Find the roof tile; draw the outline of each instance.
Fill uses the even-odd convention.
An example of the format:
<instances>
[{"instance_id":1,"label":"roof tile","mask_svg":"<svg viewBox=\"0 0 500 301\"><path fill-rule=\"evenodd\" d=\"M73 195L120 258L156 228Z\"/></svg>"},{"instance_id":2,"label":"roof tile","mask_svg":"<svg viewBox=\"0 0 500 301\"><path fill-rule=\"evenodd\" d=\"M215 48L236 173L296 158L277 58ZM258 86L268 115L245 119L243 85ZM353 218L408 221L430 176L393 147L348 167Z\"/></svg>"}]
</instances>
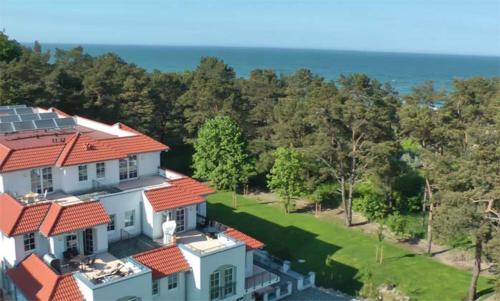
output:
<instances>
[{"instance_id":1,"label":"roof tile","mask_svg":"<svg viewBox=\"0 0 500 301\"><path fill-rule=\"evenodd\" d=\"M153 208L155 212L163 211L168 209L177 208L200 203L204 201L202 197L187 191L179 187L173 185L173 186L164 187L145 191L146 196Z\"/></svg>"},{"instance_id":2,"label":"roof tile","mask_svg":"<svg viewBox=\"0 0 500 301\"><path fill-rule=\"evenodd\" d=\"M42 203L30 205L23 205L8 194L5 193L0 195L0 231L10 237L37 231L46 215L51 203Z\"/></svg>"},{"instance_id":3,"label":"roof tile","mask_svg":"<svg viewBox=\"0 0 500 301\"><path fill-rule=\"evenodd\" d=\"M49 267L36 254L32 254L23 260L20 264L6 272L27 300L48 301L72 301L83 300L83 297L72 274L62 276L58 275Z\"/></svg>"},{"instance_id":4,"label":"roof tile","mask_svg":"<svg viewBox=\"0 0 500 301\"><path fill-rule=\"evenodd\" d=\"M240 241L244 242L246 245L247 249L251 250L256 249L262 248L264 245L263 243L255 239L248 235L233 228L228 228L224 233L229 236Z\"/></svg>"},{"instance_id":5,"label":"roof tile","mask_svg":"<svg viewBox=\"0 0 500 301\"><path fill-rule=\"evenodd\" d=\"M40 227L40 232L46 236L52 236L73 231L92 227L103 224L106 224L110 222L109 216L101 203L97 201L87 201L79 203L63 206L57 203L53 203L50 208L45 219Z\"/></svg>"},{"instance_id":6,"label":"roof tile","mask_svg":"<svg viewBox=\"0 0 500 301\"><path fill-rule=\"evenodd\" d=\"M163 247L151 250L143 253L137 254L133 256L136 260L148 267L152 270L153 278L158 278L165 277L172 274L184 271L188 271L190 267L179 248L176 245L172 246Z\"/></svg>"}]
</instances>

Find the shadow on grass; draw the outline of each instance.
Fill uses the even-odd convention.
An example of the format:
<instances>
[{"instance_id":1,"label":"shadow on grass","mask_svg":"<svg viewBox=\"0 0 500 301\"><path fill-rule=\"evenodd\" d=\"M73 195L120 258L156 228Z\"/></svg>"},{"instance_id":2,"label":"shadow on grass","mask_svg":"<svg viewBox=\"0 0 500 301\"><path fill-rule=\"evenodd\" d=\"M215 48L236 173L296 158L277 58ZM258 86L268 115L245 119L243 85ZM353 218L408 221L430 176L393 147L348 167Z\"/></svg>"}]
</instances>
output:
<instances>
[{"instance_id":1,"label":"shadow on grass","mask_svg":"<svg viewBox=\"0 0 500 301\"><path fill-rule=\"evenodd\" d=\"M320 240L315 233L309 232L294 226L288 226L284 227L245 212L235 212L233 208L227 206L221 203L208 203L209 218L217 220L229 226L234 227L262 241L266 246L265 248L273 255L292 262L292 268L301 272L306 273L312 271L316 272L316 284L324 287L340 289L349 294L354 295L361 289L363 284L359 279L361 273L356 268L328 259L341 248L340 247ZM306 261L303 263L298 263L299 258Z\"/></svg>"}]
</instances>

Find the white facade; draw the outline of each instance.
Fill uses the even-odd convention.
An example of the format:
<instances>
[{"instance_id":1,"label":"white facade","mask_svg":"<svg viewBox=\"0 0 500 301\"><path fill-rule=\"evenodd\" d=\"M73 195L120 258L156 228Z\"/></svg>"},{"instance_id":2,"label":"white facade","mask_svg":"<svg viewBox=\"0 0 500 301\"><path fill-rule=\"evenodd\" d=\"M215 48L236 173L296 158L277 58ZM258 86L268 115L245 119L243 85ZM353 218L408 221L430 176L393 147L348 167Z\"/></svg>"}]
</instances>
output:
<instances>
[{"instance_id":1,"label":"white facade","mask_svg":"<svg viewBox=\"0 0 500 301\"><path fill-rule=\"evenodd\" d=\"M136 296L140 301L159 300L235 300L246 296L245 278L253 275L253 251L247 251L244 243L220 233L215 237L209 237L197 230L197 215L206 216L206 202L174 208L160 212L156 212L145 194L146 190L160 186L169 186L169 181L183 177L175 172L160 170L160 152L146 152L134 154L137 158L137 177L120 180L120 167L119 160L112 160L60 167L51 165L53 191L48 194L48 200L60 202L69 198L74 202L82 202L77 198L84 194L100 202L108 215L112 218L112 223L46 237L39 232L35 233L35 248L25 252L23 235L8 237L0 231L0 257L3 270L14 267L30 254L34 252L41 257L48 253L63 261L70 243L79 250L83 250L85 235L92 235L93 255L106 254L111 243L118 242L140 236L148 237L155 242L162 241L163 233L162 224L168 219L175 219L178 227L175 234L181 237L183 233L195 232L201 238L194 242L187 239L178 239L177 244L191 270L177 273L175 288L170 277L153 279L150 269L137 262L132 257L120 258L134 268L133 272L119 279L97 284L82 273L77 271L73 275L82 294L87 301L110 300L125 300ZM31 182L31 169L0 173L0 192L7 192L18 199L32 191ZM80 117L76 117L78 124L121 137L134 135L116 126L109 126ZM96 163L104 163L104 175L98 176ZM82 178L78 166L86 166L86 177ZM14 289L18 300L22 300L24 296ZM179 216L183 216L181 228ZM212 243L216 248L206 247ZM0 278L6 278L3 271ZM153 282L157 289L153 292Z\"/></svg>"}]
</instances>

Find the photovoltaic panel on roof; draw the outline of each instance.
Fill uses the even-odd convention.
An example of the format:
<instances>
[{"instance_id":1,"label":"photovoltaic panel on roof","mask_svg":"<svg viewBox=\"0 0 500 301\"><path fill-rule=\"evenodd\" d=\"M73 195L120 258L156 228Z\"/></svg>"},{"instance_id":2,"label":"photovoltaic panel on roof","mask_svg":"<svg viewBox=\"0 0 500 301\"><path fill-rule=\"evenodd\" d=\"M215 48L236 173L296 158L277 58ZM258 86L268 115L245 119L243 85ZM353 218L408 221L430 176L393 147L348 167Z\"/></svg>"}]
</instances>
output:
<instances>
[{"instance_id":1,"label":"photovoltaic panel on roof","mask_svg":"<svg viewBox=\"0 0 500 301\"><path fill-rule=\"evenodd\" d=\"M52 112L47 112L49 113L39 113L40 119L53 119L58 118L57 114Z\"/></svg>"},{"instance_id":2,"label":"photovoltaic panel on roof","mask_svg":"<svg viewBox=\"0 0 500 301\"><path fill-rule=\"evenodd\" d=\"M21 108L25 108L28 106L24 105L12 105L8 106L0 106L0 110L7 109Z\"/></svg>"},{"instance_id":3,"label":"photovoltaic panel on roof","mask_svg":"<svg viewBox=\"0 0 500 301\"><path fill-rule=\"evenodd\" d=\"M13 122L12 124L14 128L15 131L32 130L36 129L34 124L33 121L22 121L20 122Z\"/></svg>"},{"instance_id":4,"label":"photovoltaic panel on roof","mask_svg":"<svg viewBox=\"0 0 500 301\"><path fill-rule=\"evenodd\" d=\"M46 129L55 128L56 126L54 119L46 119L42 120L35 120L34 122L37 129Z\"/></svg>"},{"instance_id":5,"label":"photovoltaic panel on roof","mask_svg":"<svg viewBox=\"0 0 500 301\"><path fill-rule=\"evenodd\" d=\"M0 115L15 115L15 113L14 109L10 109L6 108L7 109L0 109Z\"/></svg>"},{"instance_id":6,"label":"photovoltaic panel on roof","mask_svg":"<svg viewBox=\"0 0 500 301\"><path fill-rule=\"evenodd\" d=\"M41 118L37 115L39 114L28 114L24 115L19 115L21 119L21 121L24 121L37 120Z\"/></svg>"},{"instance_id":7,"label":"photovoltaic panel on roof","mask_svg":"<svg viewBox=\"0 0 500 301\"><path fill-rule=\"evenodd\" d=\"M13 132L14 130L12 124L13 123L0 123L0 133L2 133Z\"/></svg>"},{"instance_id":8,"label":"photovoltaic panel on roof","mask_svg":"<svg viewBox=\"0 0 500 301\"><path fill-rule=\"evenodd\" d=\"M76 125L74 120L72 119L74 118L62 118L58 119L54 119L58 127L71 127Z\"/></svg>"},{"instance_id":9,"label":"photovoltaic panel on roof","mask_svg":"<svg viewBox=\"0 0 500 301\"><path fill-rule=\"evenodd\" d=\"M30 108L15 108L15 113L19 115L32 114L34 113L33 108L29 107Z\"/></svg>"},{"instance_id":10,"label":"photovoltaic panel on roof","mask_svg":"<svg viewBox=\"0 0 500 301\"><path fill-rule=\"evenodd\" d=\"M10 122L14 122L21 121L19 115L9 115L5 116L0 116L0 122L3 123Z\"/></svg>"}]
</instances>

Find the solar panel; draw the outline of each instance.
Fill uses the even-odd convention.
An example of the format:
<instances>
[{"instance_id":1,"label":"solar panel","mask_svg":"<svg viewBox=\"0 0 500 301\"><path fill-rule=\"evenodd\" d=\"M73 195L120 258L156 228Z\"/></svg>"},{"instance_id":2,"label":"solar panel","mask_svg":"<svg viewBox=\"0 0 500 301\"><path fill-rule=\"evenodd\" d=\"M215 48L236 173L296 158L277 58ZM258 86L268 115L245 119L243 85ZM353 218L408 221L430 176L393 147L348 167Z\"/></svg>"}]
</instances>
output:
<instances>
[{"instance_id":1,"label":"solar panel","mask_svg":"<svg viewBox=\"0 0 500 301\"><path fill-rule=\"evenodd\" d=\"M23 108L25 108L28 106L24 105L10 105L6 106L0 106L0 110L5 109Z\"/></svg>"},{"instance_id":2,"label":"solar panel","mask_svg":"<svg viewBox=\"0 0 500 301\"><path fill-rule=\"evenodd\" d=\"M34 124L33 121L22 121L20 122L13 122L12 124L14 128L15 131L32 130L36 129Z\"/></svg>"},{"instance_id":3,"label":"solar panel","mask_svg":"<svg viewBox=\"0 0 500 301\"><path fill-rule=\"evenodd\" d=\"M0 133L2 133L13 132L14 130L12 124L13 123L0 123Z\"/></svg>"},{"instance_id":4,"label":"solar panel","mask_svg":"<svg viewBox=\"0 0 500 301\"><path fill-rule=\"evenodd\" d=\"M58 119L54 119L55 122L58 127L71 127L76 125L76 124L73 118L62 118Z\"/></svg>"},{"instance_id":5,"label":"solar panel","mask_svg":"<svg viewBox=\"0 0 500 301\"><path fill-rule=\"evenodd\" d=\"M14 109L3 108L5 109L0 109L0 115L15 115L15 113Z\"/></svg>"},{"instance_id":6,"label":"solar panel","mask_svg":"<svg viewBox=\"0 0 500 301\"><path fill-rule=\"evenodd\" d=\"M55 128L56 126L54 120L55 119L46 119L44 120L35 120L34 122L37 129L46 129Z\"/></svg>"},{"instance_id":7,"label":"solar panel","mask_svg":"<svg viewBox=\"0 0 500 301\"><path fill-rule=\"evenodd\" d=\"M13 122L21 121L19 117L19 115L9 115L5 116L1 116L0 119L0 123Z\"/></svg>"},{"instance_id":8,"label":"solar panel","mask_svg":"<svg viewBox=\"0 0 500 301\"><path fill-rule=\"evenodd\" d=\"M37 115L39 114L28 114L24 115L19 115L21 120L22 121L24 121L37 120L41 118Z\"/></svg>"},{"instance_id":9,"label":"solar panel","mask_svg":"<svg viewBox=\"0 0 500 301\"><path fill-rule=\"evenodd\" d=\"M53 119L58 118L57 114L52 112L48 112L50 113L40 113L38 114L41 120L42 119Z\"/></svg>"},{"instance_id":10,"label":"solar panel","mask_svg":"<svg viewBox=\"0 0 500 301\"><path fill-rule=\"evenodd\" d=\"M15 108L15 113L19 115L31 114L35 113L34 112L33 108L29 107L30 108L27 107L23 108Z\"/></svg>"}]
</instances>

